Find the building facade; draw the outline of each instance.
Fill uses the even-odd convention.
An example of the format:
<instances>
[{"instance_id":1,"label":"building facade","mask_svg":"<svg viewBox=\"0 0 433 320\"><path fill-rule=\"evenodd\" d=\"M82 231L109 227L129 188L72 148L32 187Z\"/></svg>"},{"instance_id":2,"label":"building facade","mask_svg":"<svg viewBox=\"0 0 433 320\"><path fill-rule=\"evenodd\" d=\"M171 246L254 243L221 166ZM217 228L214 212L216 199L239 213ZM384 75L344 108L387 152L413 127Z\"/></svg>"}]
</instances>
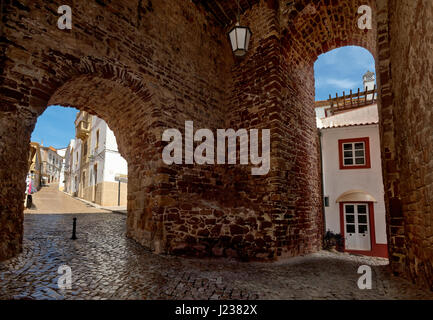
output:
<instances>
[{"instance_id":1,"label":"building facade","mask_svg":"<svg viewBox=\"0 0 433 320\"><path fill-rule=\"evenodd\" d=\"M379 123L374 82L374 74L368 73L363 77L365 91L340 98L331 99L326 102L318 102L319 106L316 110L321 144L324 204L325 230L341 235L344 240L344 251L373 256L388 257L384 192L381 163Z\"/></svg>"},{"instance_id":2,"label":"building facade","mask_svg":"<svg viewBox=\"0 0 433 320\"><path fill-rule=\"evenodd\" d=\"M61 156L62 157L61 160L62 160L61 167L59 175L59 181L58 179L59 185L59 189L60 191L64 191L65 179L65 157L67 148L60 148L62 149L57 149L57 154Z\"/></svg>"},{"instance_id":3,"label":"building facade","mask_svg":"<svg viewBox=\"0 0 433 320\"><path fill-rule=\"evenodd\" d=\"M70 194L74 193L73 187L74 187L73 183L73 179L74 175L73 173L74 167L72 166L75 147L75 139L71 139L67 147L65 152L64 165L64 191Z\"/></svg>"},{"instance_id":4,"label":"building facade","mask_svg":"<svg viewBox=\"0 0 433 320\"><path fill-rule=\"evenodd\" d=\"M58 183L60 180L60 174L62 169L63 161L63 157L59 154L55 148L51 146L49 147L44 147L42 145L40 149L41 151L42 164L41 169L41 180L43 184L52 183Z\"/></svg>"},{"instance_id":5,"label":"building facade","mask_svg":"<svg viewBox=\"0 0 433 320\"><path fill-rule=\"evenodd\" d=\"M28 178L32 179L31 180L32 190L36 191L40 189L41 185L41 169L42 165L41 150L39 143L35 142L31 142L30 144L29 163Z\"/></svg>"},{"instance_id":6,"label":"building facade","mask_svg":"<svg viewBox=\"0 0 433 320\"><path fill-rule=\"evenodd\" d=\"M76 139L71 141L65 153L65 191L73 195L104 206L126 206L127 198L127 161L119 154L116 139L113 132L108 127L107 123L96 116L89 115L88 113L80 111L77 115L75 122L76 130Z\"/></svg>"}]
</instances>

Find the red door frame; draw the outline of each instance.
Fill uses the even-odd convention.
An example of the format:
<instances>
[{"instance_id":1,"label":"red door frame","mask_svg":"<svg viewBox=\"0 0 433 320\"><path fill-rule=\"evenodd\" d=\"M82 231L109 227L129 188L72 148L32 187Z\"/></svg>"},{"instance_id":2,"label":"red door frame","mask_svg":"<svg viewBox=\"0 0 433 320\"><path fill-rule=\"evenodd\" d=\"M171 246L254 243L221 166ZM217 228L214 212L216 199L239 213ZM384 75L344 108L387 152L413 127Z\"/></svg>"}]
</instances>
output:
<instances>
[{"instance_id":1,"label":"red door frame","mask_svg":"<svg viewBox=\"0 0 433 320\"><path fill-rule=\"evenodd\" d=\"M372 256L388 258L388 251L387 244L378 244L376 241L375 229L374 210L374 203L372 202L355 201L355 202L348 201L346 202L340 202L340 228L343 239L345 239L345 234L344 211L344 204L367 204L369 211L369 223L370 233L371 249L370 251L362 250L349 250L345 249L345 243L344 246L344 251L346 252L360 254L368 256Z\"/></svg>"}]
</instances>

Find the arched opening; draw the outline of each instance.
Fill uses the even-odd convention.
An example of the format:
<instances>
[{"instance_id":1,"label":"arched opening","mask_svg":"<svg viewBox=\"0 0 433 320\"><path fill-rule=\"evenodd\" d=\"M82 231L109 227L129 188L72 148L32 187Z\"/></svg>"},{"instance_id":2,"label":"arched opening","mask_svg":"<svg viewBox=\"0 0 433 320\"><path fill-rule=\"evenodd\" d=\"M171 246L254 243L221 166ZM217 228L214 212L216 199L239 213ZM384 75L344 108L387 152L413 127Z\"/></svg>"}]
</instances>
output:
<instances>
[{"instance_id":1,"label":"arched opening","mask_svg":"<svg viewBox=\"0 0 433 320\"><path fill-rule=\"evenodd\" d=\"M344 251L373 256L388 257L385 199L382 170L378 101L378 91L374 73L375 65L373 56L365 48L349 46L335 49L319 56L315 64L315 83L316 95L315 110L320 142L320 150L324 219L324 229L327 241L331 237L342 239L343 244L340 248Z\"/></svg>"},{"instance_id":2,"label":"arched opening","mask_svg":"<svg viewBox=\"0 0 433 320\"><path fill-rule=\"evenodd\" d=\"M140 84L130 82L127 74L123 74L121 79L107 71L102 75L98 73L99 67L93 65L94 75L85 74L74 76L59 87L58 82L46 83L45 94L39 93L40 98L34 101L34 108L24 116L15 114L1 120L8 120L2 129L11 128L3 135L10 137L10 142L6 147L3 160L10 164L13 184L8 184L3 191L11 194L3 210L15 218L0 225L6 228L2 236L7 238L1 255L5 259L15 252L22 250L24 198L28 168L31 134L36 124L38 116L44 112L47 106L56 105L76 108L85 119L79 119L74 125L77 131L88 135L93 134L88 142L81 141L78 149L87 149L87 154L82 153L78 155L81 161L85 160L87 168L82 168L74 175L67 188L78 196L90 202L103 201L100 190L94 182L101 178L102 167L97 161L102 155L95 152L97 129L93 132L83 125L88 120L98 122L101 118L112 131L118 146L118 151L128 164L128 187L126 192L124 172L112 172L110 182L102 187L109 188L115 194L121 193L120 205L125 207L125 195L127 191L127 235L149 247L151 242L146 230L154 227L152 211L145 211L144 207L150 205L149 193L143 192L148 186L153 185L155 181L144 176L144 171L154 178L158 176L155 155L160 134L159 124L154 124L156 105L151 103L150 93ZM58 182L57 175L48 175L46 182ZM105 204L109 206L118 206L119 197L113 202ZM153 190L159 190L156 185ZM146 216L141 213L149 212ZM141 224L137 224L138 219Z\"/></svg>"},{"instance_id":3,"label":"arched opening","mask_svg":"<svg viewBox=\"0 0 433 320\"><path fill-rule=\"evenodd\" d=\"M236 123L237 127L246 128L257 126L270 128L272 141L271 156L271 169L268 175L259 181L250 178L245 185L251 185L250 190L254 190L254 196L249 196L257 203L258 211L268 214L266 225L272 225L269 229L261 229L256 233L264 236L266 245L265 249L267 257L277 258L314 252L322 249L324 228L323 221L319 145L314 108L315 104L314 63L319 55L336 48L351 45L362 46L376 55L377 32L375 24L371 30L360 30L356 22L359 17L357 11L359 5L369 5L375 13L375 1L340 1L336 2L322 1L296 1L288 3L280 1L261 1L242 16L243 23L249 26L253 34L249 51L245 58L237 62L233 68L234 96L231 102L236 106L229 114L230 123Z\"/></svg>"},{"instance_id":4,"label":"arched opening","mask_svg":"<svg viewBox=\"0 0 433 320\"><path fill-rule=\"evenodd\" d=\"M389 242L393 271L423 278L431 285L431 177L431 118L424 116L430 112L431 78L427 76L431 68L430 39L431 3L426 1L405 2L377 0L241 1L242 19L253 31L249 52L240 60L233 59L224 29L230 22L228 1L220 0L208 6L201 5L209 1L161 1L143 6L134 2L94 2L90 11L87 2L74 2L75 15L73 32L56 28L56 2L42 6L41 1L7 2L4 7L0 67L1 114L0 119L0 259L8 259L22 249L23 201L30 135L38 117L48 105L72 106L106 120L116 136L129 168L128 209L128 235L150 247L157 242L160 249L181 239L180 250L188 244L200 251L210 251L201 244L221 238L225 249L234 243L250 257L272 259L320 250L324 231L317 132L314 110L314 63L319 55L343 46L356 45L366 48L376 57L385 190L388 210ZM160 154L162 128L183 127L184 121L192 119L207 127L268 128L272 131L271 170L265 178L253 178L237 170L223 170L215 177L213 168L206 170L162 166ZM359 29L357 22L360 5L372 7L373 21L372 29ZM366 142L341 142L356 153L358 143L366 152ZM224 201L224 206L216 206L208 200ZM348 160L360 165L356 156Z\"/></svg>"},{"instance_id":5,"label":"arched opening","mask_svg":"<svg viewBox=\"0 0 433 320\"><path fill-rule=\"evenodd\" d=\"M60 106L49 106L39 118L31 138L31 153L29 159L29 172L27 176L26 197L26 213L83 213L96 211L86 209L92 206L97 209L126 213L127 195L127 162L119 152L115 135L104 120L94 115L72 108L64 108ZM81 203L68 200L65 194L80 199ZM45 187L50 189L38 192Z\"/></svg>"},{"instance_id":6,"label":"arched opening","mask_svg":"<svg viewBox=\"0 0 433 320\"><path fill-rule=\"evenodd\" d=\"M115 134L121 155L128 161L128 201L127 234L145 246L163 252L176 240L206 238L198 235L194 218L187 230L182 229L179 214L180 202L185 201L183 216L194 213L189 200L184 195L191 192L191 186L202 191L205 184L195 183L185 168L165 167L161 160L162 145L161 136L165 128L182 128L188 119L209 128L216 123L222 123L225 118L226 85L233 59L225 33L209 19L209 15L192 2L166 1L145 5L130 3L92 3L90 13L86 2L75 2L72 6L74 31L59 29L56 23L58 6L54 2L47 6L34 2L19 7L21 18L14 16L15 6L8 3L4 9L8 27L3 29L6 42L2 43L0 60L2 111L0 118L1 155L0 159L2 175L0 201L2 214L0 218L0 260L8 259L22 251L23 217L23 198L25 187L26 166L31 133L38 117L50 105L73 107L104 119ZM23 20L27 19L35 27L30 32ZM176 16L178 20L166 19L169 15ZM167 34L166 40L155 36Z\"/></svg>"}]
</instances>

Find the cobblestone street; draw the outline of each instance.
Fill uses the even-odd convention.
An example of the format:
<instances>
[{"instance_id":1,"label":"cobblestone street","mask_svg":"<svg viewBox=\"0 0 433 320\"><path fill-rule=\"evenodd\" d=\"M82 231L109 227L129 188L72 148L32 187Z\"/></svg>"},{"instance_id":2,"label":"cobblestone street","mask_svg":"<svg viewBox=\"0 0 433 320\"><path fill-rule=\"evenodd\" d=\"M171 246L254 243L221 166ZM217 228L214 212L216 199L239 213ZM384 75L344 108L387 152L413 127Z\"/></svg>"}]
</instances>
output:
<instances>
[{"instance_id":1,"label":"cobblestone street","mask_svg":"<svg viewBox=\"0 0 433 320\"><path fill-rule=\"evenodd\" d=\"M133 241L125 237L126 215L111 213L73 214L25 214L24 252L15 258L0 264L0 299L433 299L432 293L420 290L406 280L395 278L387 272L387 260L335 253L324 251L304 257L298 257L275 263L245 263L224 259L192 259L170 256L158 256L151 253ZM373 290L360 290L357 286L357 268L363 264L373 265ZM71 290L59 290L57 284L58 276L58 266L68 264L72 269L72 278L73 282ZM78 240L70 241L72 220L74 216L78 217Z\"/></svg>"}]
</instances>

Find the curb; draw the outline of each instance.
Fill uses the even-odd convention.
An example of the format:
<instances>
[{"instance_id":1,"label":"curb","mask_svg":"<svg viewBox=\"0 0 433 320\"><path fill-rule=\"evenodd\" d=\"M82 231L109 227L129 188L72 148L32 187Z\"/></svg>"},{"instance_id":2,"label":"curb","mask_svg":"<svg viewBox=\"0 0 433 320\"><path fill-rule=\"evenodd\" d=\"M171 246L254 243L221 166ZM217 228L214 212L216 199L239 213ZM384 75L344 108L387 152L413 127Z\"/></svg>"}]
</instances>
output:
<instances>
[{"instance_id":1,"label":"curb","mask_svg":"<svg viewBox=\"0 0 433 320\"><path fill-rule=\"evenodd\" d=\"M67 195L74 199L78 200L82 202L95 208L108 211L119 214L127 215L127 212L123 211L124 210L111 209L99 205L81 198L73 196L70 194L62 190L61 192L62 192Z\"/></svg>"}]
</instances>

